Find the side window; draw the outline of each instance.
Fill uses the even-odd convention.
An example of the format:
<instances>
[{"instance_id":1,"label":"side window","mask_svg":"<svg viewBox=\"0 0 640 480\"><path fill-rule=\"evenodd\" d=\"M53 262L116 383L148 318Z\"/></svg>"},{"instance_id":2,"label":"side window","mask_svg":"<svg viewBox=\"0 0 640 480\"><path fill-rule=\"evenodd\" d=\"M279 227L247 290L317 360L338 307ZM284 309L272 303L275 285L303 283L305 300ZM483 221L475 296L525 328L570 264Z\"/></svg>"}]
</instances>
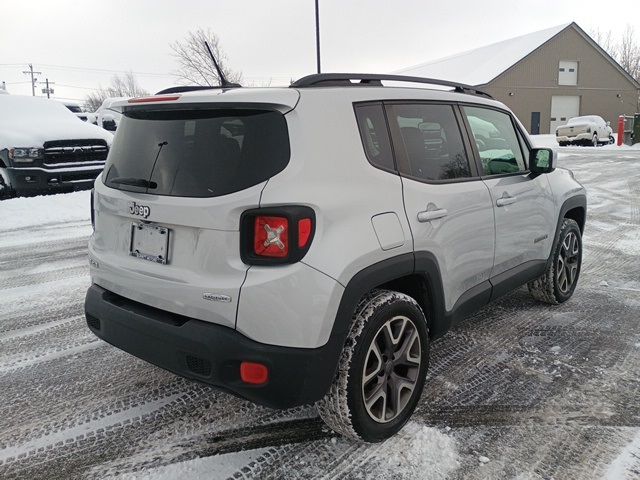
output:
<instances>
[{"instance_id":1,"label":"side window","mask_svg":"<svg viewBox=\"0 0 640 480\"><path fill-rule=\"evenodd\" d=\"M399 159L399 169L401 173L422 180L447 180L471 177L469 163L458 124L452 106L448 105L413 104L406 105L394 105L391 110L393 114L389 121L395 123L400 133L400 142L393 141L397 150L403 150L406 160L401 165Z\"/></svg>"},{"instance_id":2,"label":"side window","mask_svg":"<svg viewBox=\"0 0 640 480\"><path fill-rule=\"evenodd\" d=\"M474 139L480 155L484 175L493 175L523 172L527 170L518 138L509 114L490 109L464 106L464 111L473 134Z\"/></svg>"},{"instance_id":3,"label":"side window","mask_svg":"<svg viewBox=\"0 0 640 480\"><path fill-rule=\"evenodd\" d=\"M371 104L367 105L359 105L355 107L357 122L367 158L372 165L388 170L395 170L388 131L384 114L383 109L381 104Z\"/></svg>"}]
</instances>

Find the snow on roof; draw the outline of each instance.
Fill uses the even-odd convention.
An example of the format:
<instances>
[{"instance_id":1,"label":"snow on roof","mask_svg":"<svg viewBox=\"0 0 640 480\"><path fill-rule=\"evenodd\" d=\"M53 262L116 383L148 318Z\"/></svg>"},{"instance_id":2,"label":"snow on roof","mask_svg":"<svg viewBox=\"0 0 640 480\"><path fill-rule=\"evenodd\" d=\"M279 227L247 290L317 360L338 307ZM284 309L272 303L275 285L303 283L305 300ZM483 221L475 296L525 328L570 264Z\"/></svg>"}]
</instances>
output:
<instances>
[{"instance_id":1,"label":"snow on roof","mask_svg":"<svg viewBox=\"0 0 640 480\"><path fill-rule=\"evenodd\" d=\"M52 140L81 139L105 139L110 145L114 135L94 125L90 125L81 120L61 103L55 100L39 97L16 95L1 95L0 103L0 149L18 147L41 147L44 142Z\"/></svg>"},{"instance_id":2,"label":"snow on roof","mask_svg":"<svg viewBox=\"0 0 640 480\"><path fill-rule=\"evenodd\" d=\"M483 85L492 80L539 47L571 24L567 23L543 30L510 39L429 62L403 69L394 73L455 81L472 85Z\"/></svg>"}]
</instances>

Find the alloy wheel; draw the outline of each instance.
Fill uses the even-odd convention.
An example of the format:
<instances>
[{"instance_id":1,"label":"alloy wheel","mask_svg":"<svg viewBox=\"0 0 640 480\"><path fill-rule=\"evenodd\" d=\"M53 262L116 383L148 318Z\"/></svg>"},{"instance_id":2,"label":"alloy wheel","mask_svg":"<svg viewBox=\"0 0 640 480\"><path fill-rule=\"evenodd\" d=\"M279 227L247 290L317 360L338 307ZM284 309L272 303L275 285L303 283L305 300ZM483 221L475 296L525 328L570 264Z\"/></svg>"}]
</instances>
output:
<instances>
[{"instance_id":1,"label":"alloy wheel","mask_svg":"<svg viewBox=\"0 0 640 480\"><path fill-rule=\"evenodd\" d=\"M565 237L561 245L557 263L556 277L558 288L562 294L566 294L570 291L577 278L580 256L580 246L578 238L575 232L569 232Z\"/></svg>"},{"instance_id":2,"label":"alloy wheel","mask_svg":"<svg viewBox=\"0 0 640 480\"><path fill-rule=\"evenodd\" d=\"M383 324L377 332L367 352L362 373L362 392L365 409L373 420L380 423L388 423L397 417L407 405L417 384L421 360L421 345L418 331L412 320L405 316L395 316Z\"/></svg>"}]
</instances>

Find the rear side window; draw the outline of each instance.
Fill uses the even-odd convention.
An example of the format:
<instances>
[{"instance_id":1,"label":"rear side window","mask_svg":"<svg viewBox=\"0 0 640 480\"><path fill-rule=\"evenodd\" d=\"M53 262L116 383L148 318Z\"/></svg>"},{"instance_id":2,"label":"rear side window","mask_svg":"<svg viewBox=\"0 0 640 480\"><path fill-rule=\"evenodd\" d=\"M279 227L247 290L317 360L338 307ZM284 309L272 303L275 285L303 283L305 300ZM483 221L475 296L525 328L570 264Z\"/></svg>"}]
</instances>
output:
<instances>
[{"instance_id":1,"label":"rear side window","mask_svg":"<svg viewBox=\"0 0 640 480\"><path fill-rule=\"evenodd\" d=\"M290 150L287 125L283 115L276 111L229 109L205 109L173 110L134 110L124 113L106 163L103 178L107 186L123 190L161 195L188 197L213 197L237 192L262 182L283 170L289 162Z\"/></svg>"},{"instance_id":2,"label":"rear side window","mask_svg":"<svg viewBox=\"0 0 640 480\"><path fill-rule=\"evenodd\" d=\"M373 165L386 170L393 170L395 169L387 127L383 109L381 104L369 104L367 105L359 105L355 107L356 116L361 137L367 158Z\"/></svg>"},{"instance_id":3,"label":"rear side window","mask_svg":"<svg viewBox=\"0 0 640 480\"><path fill-rule=\"evenodd\" d=\"M473 134L482 164L484 175L493 175L523 172L527 169L513 123L508 114L491 109L465 106L464 111Z\"/></svg>"},{"instance_id":4,"label":"rear side window","mask_svg":"<svg viewBox=\"0 0 640 480\"><path fill-rule=\"evenodd\" d=\"M400 133L400 142L393 141L397 151L403 150L406 161L398 163L401 173L417 179L426 181L451 180L470 177L471 173L468 158L464 146L459 126L451 105L412 104L405 105L395 105L391 108L392 116L389 121L395 123Z\"/></svg>"}]
</instances>

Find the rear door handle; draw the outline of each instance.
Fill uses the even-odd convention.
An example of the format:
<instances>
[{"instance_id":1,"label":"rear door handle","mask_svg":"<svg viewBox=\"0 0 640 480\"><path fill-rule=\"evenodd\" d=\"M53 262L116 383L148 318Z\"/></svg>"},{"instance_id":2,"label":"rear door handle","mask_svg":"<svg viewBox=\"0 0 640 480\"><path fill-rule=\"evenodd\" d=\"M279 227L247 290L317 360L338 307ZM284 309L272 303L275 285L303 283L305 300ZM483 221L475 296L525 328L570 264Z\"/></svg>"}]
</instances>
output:
<instances>
[{"instance_id":1,"label":"rear door handle","mask_svg":"<svg viewBox=\"0 0 640 480\"><path fill-rule=\"evenodd\" d=\"M427 210L418 212L417 217L418 221L423 223L442 218L448 215L448 211L445 209L439 209L435 210Z\"/></svg>"},{"instance_id":2,"label":"rear door handle","mask_svg":"<svg viewBox=\"0 0 640 480\"><path fill-rule=\"evenodd\" d=\"M517 197L513 196L514 197L508 196L504 196L501 198L497 199L496 204L499 207L501 207L515 203L517 201Z\"/></svg>"}]
</instances>

